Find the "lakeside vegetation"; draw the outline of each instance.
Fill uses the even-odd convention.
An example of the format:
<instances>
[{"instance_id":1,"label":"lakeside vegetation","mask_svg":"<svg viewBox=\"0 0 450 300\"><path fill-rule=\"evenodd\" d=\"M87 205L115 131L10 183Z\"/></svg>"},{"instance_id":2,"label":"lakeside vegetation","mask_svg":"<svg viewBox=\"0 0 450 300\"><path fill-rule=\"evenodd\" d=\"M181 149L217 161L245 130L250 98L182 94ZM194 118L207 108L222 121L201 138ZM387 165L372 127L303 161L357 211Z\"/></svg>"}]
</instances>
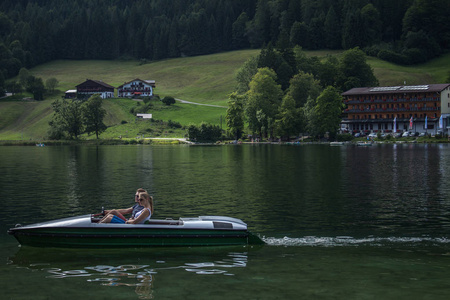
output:
<instances>
[{"instance_id":1,"label":"lakeside vegetation","mask_svg":"<svg viewBox=\"0 0 450 300\"><path fill-rule=\"evenodd\" d=\"M243 50L195 57L170 59L142 65L139 61L55 61L30 69L31 74L44 80L54 77L61 83L54 94L46 96L44 101L23 101L22 99L31 96L26 93L6 98L0 99L0 140L45 140L52 115L51 103L62 96L65 90L72 89L88 77L99 79L113 85L118 85L132 78L155 79L157 84L157 93L162 97L168 95L198 103L225 106L229 95L236 87L235 75L237 71L248 58L258 55L259 50ZM104 122L109 128L101 135L101 139L114 139L120 136L133 138L142 135L165 137L184 137L185 129L172 129L152 123L153 132L146 132L145 123L150 121L137 121L130 111L139 102L131 99L113 99L104 99L103 104L107 112ZM373 69L376 76L382 86L402 84L405 80L408 84L446 83L447 67L450 63L450 53L423 64L412 66L401 66L374 58L366 60ZM183 126L205 122L226 128L225 122L226 108L177 103L171 106L167 106L158 101L152 101L153 107L151 111L154 119L168 122L169 120L179 123ZM305 51L308 57L317 56L322 59L329 55L341 55L342 51ZM83 138L96 138L84 134Z\"/></svg>"},{"instance_id":2,"label":"lakeside vegetation","mask_svg":"<svg viewBox=\"0 0 450 300\"><path fill-rule=\"evenodd\" d=\"M3 118L0 122L0 139L90 139L94 130L96 138L120 138L134 136L182 136L197 131L203 139L209 133L223 130L225 138L255 137L287 140L306 133L318 139L328 135L333 140L339 127L343 106L339 94L355 87L423 84L448 82L450 73L442 68L448 61L450 23L447 16L450 11L450 4L443 0L399 0L394 4L389 0L372 1L324 0L253 0L233 2L196 0L180 0L96 1L80 0L67 2L27 0L21 1L7 0L0 3L0 98L7 92L23 93L24 103L7 104L15 98L2 100ZM136 79L157 81L156 93L165 105L157 101L138 107L140 102L124 99L92 100L87 103L60 100L64 91L75 87L87 79L100 80L114 86ZM136 112L154 114L151 121L135 119ZM36 100L46 100L41 103L27 100L31 97ZM176 98L181 100L176 105L172 105Z\"/></svg>"}]
</instances>

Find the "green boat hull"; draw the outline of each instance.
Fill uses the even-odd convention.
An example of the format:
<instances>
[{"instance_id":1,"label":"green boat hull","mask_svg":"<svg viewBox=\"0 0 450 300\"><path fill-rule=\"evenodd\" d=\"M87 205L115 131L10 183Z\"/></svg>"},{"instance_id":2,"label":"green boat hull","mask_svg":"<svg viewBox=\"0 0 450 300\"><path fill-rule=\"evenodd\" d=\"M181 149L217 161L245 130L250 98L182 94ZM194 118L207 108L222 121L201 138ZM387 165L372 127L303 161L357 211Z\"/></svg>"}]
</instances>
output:
<instances>
[{"instance_id":1,"label":"green boat hull","mask_svg":"<svg viewBox=\"0 0 450 300\"><path fill-rule=\"evenodd\" d=\"M211 246L232 245L265 244L260 238L243 229L223 228L208 229L202 228L186 228L174 225L161 226L141 225L142 226L127 225L89 224L85 227L67 226L60 226L43 223L44 225L38 224L10 229L9 233L14 235L21 245L40 247L92 248L137 247L178 246ZM222 222L220 227L224 227Z\"/></svg>"}]
</instances>

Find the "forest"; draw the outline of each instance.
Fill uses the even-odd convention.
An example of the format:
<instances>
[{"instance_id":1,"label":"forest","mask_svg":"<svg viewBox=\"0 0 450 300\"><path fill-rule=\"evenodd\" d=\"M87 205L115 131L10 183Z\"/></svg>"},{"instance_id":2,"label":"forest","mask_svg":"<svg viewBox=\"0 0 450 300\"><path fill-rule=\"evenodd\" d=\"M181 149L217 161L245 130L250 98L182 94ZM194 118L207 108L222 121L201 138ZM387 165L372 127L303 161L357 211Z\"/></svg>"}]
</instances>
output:
<instances>
[{"instance_id":1,"label":"forest","mask_svg":"<svg viewBox=\"0 0 450 300\"><path fill-rule=\"evenodd\" d=\"M52 0L3 0L0 4L0 88L6 79L16 76L22 67L28 68L56 59L137 59L143 62L168 58L200 55L247 48L260 48L270 43L275 44L281 39L287 40L291 47L298 45L304 49L348 49L359 47L367 54L400 64L413 64L426 61L447 51L450 46L450 1L444 0L227 0L72 0L65 1Z\"/></svg>"}]
</instances>

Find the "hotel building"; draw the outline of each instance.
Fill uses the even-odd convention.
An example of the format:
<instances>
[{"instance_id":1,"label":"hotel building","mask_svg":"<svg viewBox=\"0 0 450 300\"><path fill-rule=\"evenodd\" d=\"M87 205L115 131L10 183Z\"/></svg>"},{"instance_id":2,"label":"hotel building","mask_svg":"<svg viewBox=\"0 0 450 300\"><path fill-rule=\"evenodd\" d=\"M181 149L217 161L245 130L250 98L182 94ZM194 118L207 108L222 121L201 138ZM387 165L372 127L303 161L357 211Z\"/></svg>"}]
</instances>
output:
<instances>
[{"instance_id":1,"label":"hotel building","mask_svg":"<svg viewBox=\"0 0 450 300\"><path fill-rule=\"evenodd\" d=\"M447 127L450 128L450 84L428 84L430 85L400 86L372 87L354 88L342 93L343 99L345 106L342 127L346 128L353 134L360 132L367 133L380 131L384 133L409 131L410 132L425 132L433 134L439 131L447 134Z\"/></svg>"}]
</instances>

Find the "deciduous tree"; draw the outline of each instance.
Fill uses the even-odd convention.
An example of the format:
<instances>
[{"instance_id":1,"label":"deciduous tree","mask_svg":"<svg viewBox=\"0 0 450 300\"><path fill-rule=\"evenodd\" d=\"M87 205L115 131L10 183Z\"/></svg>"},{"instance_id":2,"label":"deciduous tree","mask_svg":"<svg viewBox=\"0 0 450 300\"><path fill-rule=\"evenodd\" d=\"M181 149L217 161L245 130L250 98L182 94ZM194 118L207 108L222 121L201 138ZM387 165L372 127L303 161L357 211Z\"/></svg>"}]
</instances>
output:
<instances>
[{"instance_id":1,"label":"deciduous tree","mask_svg":"<svg viewBox=\"0 0 450 300\"><path fill-rule=\"evenodd\" d=\"M41 77L39 78L32 75L28 77L27 82L27 91L33 94L33 98L36 100L42 100L44 99L45 87Z\"/></svg>"},{"instance_id":2,"label":"deciduous tree","mask_svg":"<svg viewBox=\"0 0 450 300\"><path fill-rule=\"evenodd\" d=\"M269 121L275 119L275 115L281 102L282 94L281 86L276 83L277 77L275 72L268 68L261 68L253 78L251 82L249 91L246 93L247 97L247 102L245 108L245 114L249 123L249 127L252 131L254 133L258 132L261 137L266 134L269 127Z\"/></svg>"},{"instance_id":3,"label":"deciduous tree","mask_svg":"<svg viewBox=\"0 0 450 300\"><path fill-rule=\"evenodd\" d=\"M376 86L378 85L378 81L374 74L373 70L370 65L366 61L366 57L363 51L357 47L352 49L345 51L341 58L339 68L340 72L340 76L338 84L341 90L347 90L355 87Z\"/></svg>"},{"instance_id":4,"label":"deciduous tree","mask_svg":"<svg viewBox=\"0 0 450 300\"><path fill-rule=\"evenodd\" d=\"M87 101L83 103L82 107L83 123L86 132L89 134L94 132L96 135L97 140L99 135L107 129L107 127L104 123L103 120L106 114L106 110L102 106L103 100L99 95L95 95L90 97Z\"/></svg>"},{"instance_id":5,"label":"deciduous tree","mask_svg":"<svg viewBox=\"0 0 450 300\"><path fill-rule=\"evenodd\" d=\"M236 87L237 92L241 94L246 93L249 89L249 85L253 77L257 72L258 66L258 58L256 57L251 57L245 62L237 72L236 75L237 86Z\"/></svg>"},{"instance_id":6,"label":"deciduous tree","mask_svg":"<svg viewBox=\"0 0 450 300\"><path fill-rule=\"evenodd\" d=\"M49 123L54 132L53 131L54 136L62 137L66 136L71 139L77 139L78 137L83 131L84 126L83 125L82 102L77 100L60 99L62 100L57 100L52 103L52 107L54 111L53 119Z\"/></svg>"},{"instance_id":7,"label":"deciduous tree","mask_svg":"<svg viewBox=\"0 0 450 300\"><path fill-rule=\"evenodd\" d=\"M237 141L241 137L244 130L244 97L235 92L229 95L228 107L226 117L226 122L230 135L233 136Z\"/></svg>"},{"instance_id":8,"label":"deciduous tree","mask_svg":"<svg viewBox=\"0 0 450 300\"><path fill-rule=\"evenodd\" d=\"M295 107L299 108L305 105L309 97L313 98L317 98L321 91L320 82L314 79L313 75L301 72L296 75L290 80L290 84L288 94L295 102Z\"/></svg>"},{"instance_id":9,"label":"deciduous tree","mask_svg":"<svg viewBox=\"0 0 450 300\"><path fill-rule=\"evenodd\" d=\"M324 136L324 134L328 132L332 138L334 137L338 130L341 122L342 105L342 98L340 94L336 88L329 86L323 91L317 99L311 115L310 114L309 126L312 132L316 136Z\"/></svg>"},{"instance_id":10,"label":"deciduous tree","mask_svg":"<svg viewBox=\"0 0 450 300\"><path fill-rule=\"evenodd\" d=\"M52 77L53 78L48 78L45 83L45 85L47 89L50 93L53 93L58 85L59 83L59 82L56 78Z\"/></svg>"},{"instance_id":11,"label":"deciduous tree","mask_svg":"<svg viewBox=\"0 0 450 300\"><path fill-rule=\"evenodd\" d=\"M305 122L303 114L303 108L297 108L294 99L290 95L286 95L283 99L276 121L276 129L277 135L287 138L289 140L291 136L296 135L303 131L304 126Z\"/></svg>"}]
</instances>

